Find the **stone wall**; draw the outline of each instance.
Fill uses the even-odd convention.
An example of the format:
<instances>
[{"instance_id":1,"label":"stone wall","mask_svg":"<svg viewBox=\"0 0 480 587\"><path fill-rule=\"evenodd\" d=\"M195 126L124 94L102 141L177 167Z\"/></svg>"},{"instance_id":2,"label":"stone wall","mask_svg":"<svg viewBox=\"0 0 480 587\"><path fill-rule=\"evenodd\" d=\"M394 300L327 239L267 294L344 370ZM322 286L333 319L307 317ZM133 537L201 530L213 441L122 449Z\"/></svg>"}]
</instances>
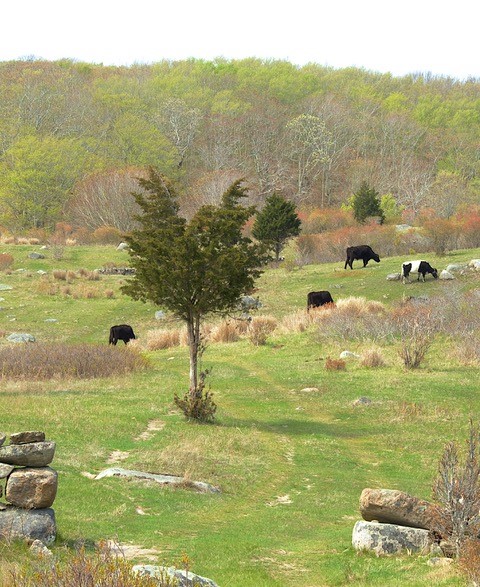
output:
<instances>
[{"instance_id":1,"label":"stone wall","mask_svg":"<svg viewBox=\"0 0 480 587\"><path fill-rule=\"evenodd\" d=\"M0 540L26 540L30 542L40 540L46 545L53 543L56 536L56 525L54 512L52 506L56 496L58 480L57 472L48 465L52 462L55 451L55 442L45 440L45 433L38 431L28 431L10 434L9 443L5 444L7 438L5 434L0 433Z\"/></svg>"}]
</instances>

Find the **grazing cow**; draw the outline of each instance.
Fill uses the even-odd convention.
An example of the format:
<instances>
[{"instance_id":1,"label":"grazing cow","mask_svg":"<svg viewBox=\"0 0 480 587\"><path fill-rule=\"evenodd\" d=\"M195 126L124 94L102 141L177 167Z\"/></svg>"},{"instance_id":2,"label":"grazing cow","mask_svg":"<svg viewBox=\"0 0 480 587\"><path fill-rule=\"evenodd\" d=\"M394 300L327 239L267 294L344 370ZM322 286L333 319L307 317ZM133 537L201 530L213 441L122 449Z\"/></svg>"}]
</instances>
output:
<instances>
[{"instance_id":1,"label":"grazing cow","mask_svg":"<svg viewBox=\"0 0 480 587\"><path fill-rule=\"evenodd\" d=\"M347 257L344 268L345 270L349 265L351 270L353 269L352 265L354 260L363 260L363 268L367 265L369 260L373 260L380 263L380 257L374 252L370 246L366 245L360 245L358 246L351 246L346 249Z\"/></svg>"},{"instance_id":2,"label":"grazing cow","mask_svg":"<svg viewBox=\"0 0 480 587\"><path fill-rule=\"evenodd\" d=\"M404 284L407 279L410 283L410 274L414 273L418 274L417 280L420 280L420 274L423 278L424 283L425 281L425 274L430 273L436 280L438 277L438 272L436 268L432 268L428 262L421 260L417 260L415 261L404 262L402 265L402 280Z\"/></svg>"},{"instance_id":3,"label":"grazing cow","mask_svg":"<svg viewBox=\"0 0 480 587\"><path fill-rule=\"evenodd\" d=\"M308 293L307 298L307 312L312 308L316 307L320 307L326 304L333 304L334 301L329 291L320 291L316 292L312 292Z\"/></svg>"},{"instance_id":4,"label":"grazing cow","mask_svg":"<svg viewBox=\"0 0 480 587\"><path fill-rule=\"evenodd\" d=\"M120 325L116 325L111 327L110 329L109 344L117 345L118 340L123 340L126 345L131 339L135 339L136 337L131 326L126 324L122 324Z\"/></svg>"}]
</instances>

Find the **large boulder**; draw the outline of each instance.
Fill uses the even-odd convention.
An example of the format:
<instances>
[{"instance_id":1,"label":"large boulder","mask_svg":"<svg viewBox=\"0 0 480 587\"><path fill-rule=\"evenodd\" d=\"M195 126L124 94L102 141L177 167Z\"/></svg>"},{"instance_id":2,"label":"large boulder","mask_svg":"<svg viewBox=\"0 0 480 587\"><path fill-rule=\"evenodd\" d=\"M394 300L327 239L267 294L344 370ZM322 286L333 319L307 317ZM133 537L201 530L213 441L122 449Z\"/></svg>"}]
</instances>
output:
<instances>
[{"instance_id":1,"label":"large boulder","mask_svg":"<svg viewBox=\"0 0 480 587\"><path fill-rule=\"evenodd\" d=\"M167 567L151 565L134 565L132 571L141 576L149 576L153 578L162 579L169 578L176 579L178 587L219 587L213 580L195 574L190 571L180 570L173 567Z\"/></svg>"},{"instance_id":2,"label":"large boulder","mask_svg":"<svg viewBox=\"0 0 480 587\"><path fill-rule=\"evenodd\" d=\"M367 488L362 491L360 498L360 512L364 520L369 521L375 520L379 522L426 529L432 529L436 509L434 505L427 501L419 499L401 491L386 489L373 489Z\"/></svg>"},{"instance_id":3,"label":"large boulder","mask_svg":"<svg viewBox=\"0 0 480 587\"><path fill-rule=\"evenodd\" d=\"M439 276L439 279L444 280L451 280L455 279L455 276L453 274L446 270L442 270Z\"/></svg>"},{"instance_id":4,"label":"large boulder","mask_svg":"<svg viewBox=\"0 0 480 587\"><path fill-rule=\"evenodd\" d=\"M13 465L4 464L0 463L0 479L2 479L8 477L14 469Z\"/></svg>"},{"instance_id":5,"label":"large boulder","mask_svg":"<svg viewBox=\"0 0 480 587\"><path fill-rule=\"evenodd\" d=\"M352 544L355 549L361 551L373 551L378 556L396 554L404 552L413 553L427 553L430 547L431 541L428 530L417 528L413 528L391 524L384 524L365 521L358 521L354 527L352 537Z\"/></svg>"},{"instance_id":6,"label":"large boulder","mask_svg":"<svg viewBox=\"0 0 480 587\"><path fill-rule=\"evenodd\" d=\"M57 492L58 480L58 476L56 471L49 467L43 467L31 468L28 467L24 468L15 469L8 478L6 486L5 497L8 502L17 507L28 509L39 509L48 508L53 504Z\"/></svg>"},{"instance_id":7,"label":"large boulder","mask_svg":"<svg viewBox=\"0 0 480 587\"><path fill-rule=\"evenodd\" d=\"M52 544L55 540L56 536L56 525L54 512L51 508L45 509L27 510L14 507L15 506L7 506L4 510L0 512L0 540L10 541L17 540L26 540L31 542L37 539L46 545Z\"/></svg>"},{"instance_id":8,"label":"large boulder","mask_svg":"<svg viewBox=\"0 0 480 587\"><path fill-rule=\"evenodd\" d=\"M15 445L16 444L5 445L0 447L0 463L31 467L44 467L51 463L53 459L55 451L55 442L48 441L46 442L39 442Z\"/></svg>"}]
</instances>

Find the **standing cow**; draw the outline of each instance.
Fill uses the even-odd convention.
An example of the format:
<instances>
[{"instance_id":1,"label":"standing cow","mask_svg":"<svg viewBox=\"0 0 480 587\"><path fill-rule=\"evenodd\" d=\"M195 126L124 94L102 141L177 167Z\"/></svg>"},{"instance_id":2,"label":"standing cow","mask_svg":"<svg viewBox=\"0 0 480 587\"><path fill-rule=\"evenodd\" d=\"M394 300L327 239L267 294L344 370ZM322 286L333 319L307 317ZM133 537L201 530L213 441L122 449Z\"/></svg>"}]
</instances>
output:
<instances>
[{"instance_id":1,"label":"standing cow","mask_svg":"<svg viewBox=\"0 0 480 587\"><path fill-rule=\"evenodd\" d=\"M432 268L428 262L421 260L416 260L414 261L404 262L402 265L402 272L401 272L403 284L407 279L410 283L410 274L418 273L417 281L420 280L420 274L422 277L425 283L425 274L430 273L436 280L438 277L438 272L436 268Z\"/></svg>"},{"instance_id":2,"label":"standing cow","mask_svg":"<svg viewBox=\"0 0 480 587\"><path fill-rule=\"evenodd\" d=\"M137 339L131 326L126 324L122 324L120 325L116 325L111 327L110 329L109 344L117 345L118 340L123 340L126 345L131 339Z\"/></svg>"},{"instance_id":3,"label":"standing cow","mask_svg":"<svg viewBox=\"0 0 480 587\"><path fill-rule=\"evenodd\" d=\"M352 269L353 269L352 265L354 260L363 260L363 267L367 267L368 261L372 259L378 263L380 259L379 255L374 252L372 248L368 245L360 245L358 246L351 246L346 249L347 258L345 264L344 269L346 269L347 265Z\"/></svg>"},{"instance_id":4,"label":"standing cow","mask_svg":"<svg viewBox=\"0 0 480 587\"><path fill-rule=\"evenodd\" d=\"M329 291L318 291L316 292L312 292L308 293L307 298L307 312L311 308L320 307L326 304L333 304L334 301Z\"/></svg>"}]
</instances>

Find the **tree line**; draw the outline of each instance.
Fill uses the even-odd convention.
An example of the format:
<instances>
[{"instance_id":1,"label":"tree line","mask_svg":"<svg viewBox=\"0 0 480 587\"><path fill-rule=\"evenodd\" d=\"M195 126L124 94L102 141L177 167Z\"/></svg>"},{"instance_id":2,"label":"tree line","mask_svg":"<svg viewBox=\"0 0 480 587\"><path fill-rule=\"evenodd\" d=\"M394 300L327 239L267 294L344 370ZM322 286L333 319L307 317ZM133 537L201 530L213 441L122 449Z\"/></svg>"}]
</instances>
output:
<instances>
[{"instance_id":1,"label":"tree line","mask_svg":"<svg viewBox=\"0 0 480 587\"><path fill-rule=\"evenodd\" d=\"M450 218L462 205L480 202L480 156L477 144L480 133L480 79L463 80L415 74L399 77L352 68L338 70L314 64L298 67L284 61L252 60L189 60L122 67L114 67L63 60L51 62L32 59L0 63L0 223L8 229L53 228L59 220L93 229L111 225L123 231L130 230L137 205L130 195L148 166L155 166L179 186L181 208L191 217L202 204L219 204L227 187L243 177L251 203L261 207L272 194L281 193L301 209L336 207L348 201L364 182L416 217L424 207L433 207L441 217Z\"/></svg>"}]
</instances>

